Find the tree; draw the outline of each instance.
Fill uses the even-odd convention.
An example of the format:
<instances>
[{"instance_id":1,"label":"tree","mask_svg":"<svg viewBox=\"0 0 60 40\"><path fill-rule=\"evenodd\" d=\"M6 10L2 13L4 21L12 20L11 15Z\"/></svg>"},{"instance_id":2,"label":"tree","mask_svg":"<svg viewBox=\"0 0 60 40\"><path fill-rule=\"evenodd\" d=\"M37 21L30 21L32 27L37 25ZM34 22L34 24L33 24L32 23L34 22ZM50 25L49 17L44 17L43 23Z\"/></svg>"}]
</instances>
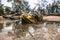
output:
<instances>
[{"instance_id":1,"label":"tree","mask_svg":"<svg viewBox=\"0 0 60 40\"><path fill-rule=\"evenodd\" d=\"M11 11L11 14L15 14L15 12L13 11Z\"/></svg>"},{"instance_id":2,"label":"tree","mask_svg":"<svg viewBox=\"0 0 60 40\"><path fill-rule=\"evenodd\" d=\"M13 1L17 3L20 4L16 6L20 6L18 8L19 12L21 10L26 11L26 10L28 6L28 2L27 2L23 0L15 0Z\"/></svg>"},{"instance_id":3,"label":"tree","mask_svg":"<svg viewBox=\"0 0 60 40\"><path fill-rule=\"evenodd\" d=\"M28 2L24 0L8 0L8 2L14 1L13 5L12 3L13 7L12 9L17 12L20 13L22 9L24 11L29 11L29 9Z\"/></svg>"},{"instance_id":4,"label":"tree","mask_svg":"<svg viewBox=\"0 0 60 40\"><path fill-rule=\"evenodd\" d=\"M57 11L58 5L56 1L55 0L52 4L51 10L52 8L52 13L57 13Z\"/></svg>"},{"instance_id":5,"label":"tree","mask_svg":"<svg viewBox=\"0 0 60 40\"><path fill-rule=\"evenodd\" d=\"M8 15L10 13L11 9L10 7L6 6L5 9L5 11Z\"/></svg>"},{"instance_id":6,"label":"tree","mask_svg":"<svg viewBox=\"0 0 60 40\"><path fill-rule=\"evenodd\" d=\"M0 8L0 14L1 16L4 12L3 5L1 5Z\"/></svg>"}]
</instances>

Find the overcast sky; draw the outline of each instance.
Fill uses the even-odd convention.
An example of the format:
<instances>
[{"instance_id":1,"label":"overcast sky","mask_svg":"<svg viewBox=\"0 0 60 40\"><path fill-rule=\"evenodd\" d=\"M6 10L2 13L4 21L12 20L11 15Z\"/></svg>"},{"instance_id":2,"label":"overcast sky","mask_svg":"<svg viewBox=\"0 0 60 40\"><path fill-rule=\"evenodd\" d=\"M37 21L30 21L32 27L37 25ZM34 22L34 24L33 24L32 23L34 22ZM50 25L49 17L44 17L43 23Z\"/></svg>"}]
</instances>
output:
<instances>
[{"instance_id":1,"label":"overcast sky","mask_svg":"<svg viewBox=\"0 0 60 40\"><path fill-rule=\"evenodd\" d=\"M5 5L3 6L7 6L12 7L12 3L10 1L8 4L7 0L1 0L1 3Z\"/></svg>"},{"instance_id":2,"label":"overcast sky","mask_svg":"<svg viewBox=\"0 0 60 40\"><path fill-rule=\"evenodd\" d=\"M38 0L28 0L30 6L31 5L30 9L31 8L34 8L36 5L37 4L39 3L42 8L43 6L42 4L44 3L45 7L44 5L44 8L49 4L52 4L54 2L51 0L46 0L46 2L41 2L43 1L41 0L36 1Z\"/></svg>"},{"instance_id":3,"label":"overcast sky","mask_svg":"<svg viewBox=\"0 0 60 40\"><path fill-rule=\"evenodd\" d=\"M41 5L42 1L41 0L38 1L36 0L28 0L30 7L30 8L34 8L35 7L38 2L39 4L39 1L40 1L41 6L42 4ZM10 1L8 4L7 0L1 0L2 4L4 4L4 6L7 6L12 7L12 3ZM46 6L48 2L48 5L50 2L50 4L54 1L50 0L46 0L47 2L45 2L45 4Z\"/></svg>"}]
</instances>

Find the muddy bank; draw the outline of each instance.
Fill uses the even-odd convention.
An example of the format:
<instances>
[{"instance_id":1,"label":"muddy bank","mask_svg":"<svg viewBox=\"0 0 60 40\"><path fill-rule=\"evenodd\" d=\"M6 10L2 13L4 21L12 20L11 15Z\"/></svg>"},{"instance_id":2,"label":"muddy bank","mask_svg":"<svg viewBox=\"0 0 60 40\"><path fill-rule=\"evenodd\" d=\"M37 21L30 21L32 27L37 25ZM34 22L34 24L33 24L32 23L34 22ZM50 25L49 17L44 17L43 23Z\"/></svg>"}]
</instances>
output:
<instances>
[{"instance_id":1,"label":"muddy bank","mask_svg":"<svg viewBox=\"0 0 60 40\"><path fill-rule=\"evenodd\" d=\"M50 21L60 21L60 16L43 16L43 20ZM0 21L4 20L3 21L9 20L10 22L10 19L6 19L2 17L4 16L0 16Z\"/></svg>"},{"instance_id":2,"label":"muddy bank","mask_svg":"<svg viewBox=\"0 0 60 40\"><path fill-rule=\"evenodd\" d=\"M43 20L50 21L60 21L60 16L43 16Z\"/></svg>"}]
</instances>

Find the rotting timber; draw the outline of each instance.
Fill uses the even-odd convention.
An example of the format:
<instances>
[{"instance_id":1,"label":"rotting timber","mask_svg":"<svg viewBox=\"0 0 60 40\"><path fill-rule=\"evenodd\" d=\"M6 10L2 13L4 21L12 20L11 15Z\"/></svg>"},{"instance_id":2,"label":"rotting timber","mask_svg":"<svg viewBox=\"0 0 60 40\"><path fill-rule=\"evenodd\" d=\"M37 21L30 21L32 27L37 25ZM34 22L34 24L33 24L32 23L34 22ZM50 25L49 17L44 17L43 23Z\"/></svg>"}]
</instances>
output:
<instances>
[{"instance_id":1,"label":"rotting timber","mask_svg":"<svg viewBox=\"0 0 60 40\"><path fill-rule=\"evenodd\" d=\"M39 22L43 20L43 17L42 16L38 17L39 16L34 14L32 15L31 15L28 13L23 12L25 13L21 14L20 18L22 19L22 23L35 23Z\"/></svg>"}]
</instances>

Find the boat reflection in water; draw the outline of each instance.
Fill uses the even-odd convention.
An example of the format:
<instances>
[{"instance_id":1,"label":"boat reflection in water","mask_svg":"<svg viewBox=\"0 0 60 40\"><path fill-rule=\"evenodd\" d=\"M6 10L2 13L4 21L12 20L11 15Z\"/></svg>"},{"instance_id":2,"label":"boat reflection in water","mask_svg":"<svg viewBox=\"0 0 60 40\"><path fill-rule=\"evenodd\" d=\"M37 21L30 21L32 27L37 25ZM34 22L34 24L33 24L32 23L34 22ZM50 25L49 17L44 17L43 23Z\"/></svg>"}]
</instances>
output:
<instances>
[{"instance_id":1,"label":"boat reflection in water","mask_svg":"<svg viewBox=\"0 0 60 40\"><path fill-rule=\"evenodd\" d=\"M14 40L40 40L41 39L41 40L45 40L46 39L46 40L50 40L51 39L55 40L55 38L57 38L57 36L59 36L60 35L60 23L55 23L55 22L50 23L50 22L43 22L43 23L39 23L39 24L23 24L23 25L19 25L19 22L12 22L12 23L0 23L0 37L3 39L2 37L6 37L7 39L8 37ZM1 37L2 34L2 37Z\"/></svg>"},{"instance_id":2,"label":"boat reflection in water","mask_svg":"<svg viewBox=\"0 0 60 40\"><path fill-rule=\"evenodd\" d=\"M27 33L25 32L29 32L28 31L32 33L33 33L35 29L33 27L31 24L26 25L22 24L24 25L19 25L19 23L17 22L15 23L1 23L0 26L0 30L1 32L0 33L7 33L8 34L10 32L14 32L15 35L20 36L22 36Z\"/></svg>"}]
</instances>

